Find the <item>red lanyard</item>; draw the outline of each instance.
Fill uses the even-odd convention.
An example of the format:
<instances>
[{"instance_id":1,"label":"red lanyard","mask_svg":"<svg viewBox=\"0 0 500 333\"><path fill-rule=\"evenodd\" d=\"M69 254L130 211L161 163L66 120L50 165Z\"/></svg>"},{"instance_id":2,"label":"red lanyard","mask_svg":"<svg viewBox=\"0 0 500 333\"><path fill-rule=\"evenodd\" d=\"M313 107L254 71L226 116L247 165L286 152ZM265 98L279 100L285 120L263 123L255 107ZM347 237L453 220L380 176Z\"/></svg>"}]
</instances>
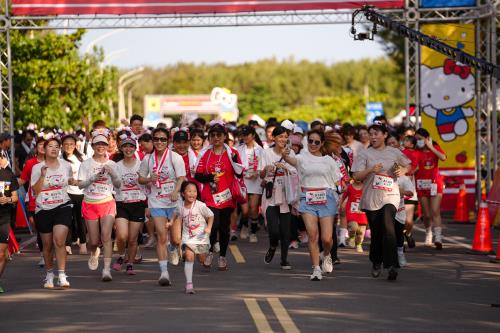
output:
<instances>
[{"instance_id":1,"label":"red lanyard","mask_svg":"<svg viewBox=\"0 0 500 333\"><path fill-rule=\"evenodd\" d=\"M206 170L207 174L209 173L208 168L208 164L209 166L210 159L213 149L214 148L212 148L209 153L206 164ZM216 165L220 164L220 162L224 153L224 149L220 155L219 160L214 164ZM215 152L214 153L215 155Z\"/></svg>"},{"instance_id":2,"label":"red lanyard","mask_svg":"<svg viewBox=\"0 0 500 333\"><path fill-rule=\"evenodd\" d=\"M164 164L165 163L168 152L168 149L166 149L163 154L160 160L160 162L158 165L158 160L156 152L154 152L154 166L153 171L157 174L158 178L156 185L158 188L160 185L160 174Z\"/></svg>"}]
</instances>

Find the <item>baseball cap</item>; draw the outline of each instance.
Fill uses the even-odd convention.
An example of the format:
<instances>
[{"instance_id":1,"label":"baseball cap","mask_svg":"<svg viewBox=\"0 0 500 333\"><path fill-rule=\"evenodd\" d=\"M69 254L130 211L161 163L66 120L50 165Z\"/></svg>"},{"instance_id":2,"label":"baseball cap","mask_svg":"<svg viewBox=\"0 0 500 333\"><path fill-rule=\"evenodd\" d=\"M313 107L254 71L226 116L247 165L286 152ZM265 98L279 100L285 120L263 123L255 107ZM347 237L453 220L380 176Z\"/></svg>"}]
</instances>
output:
<instances>
[{"instance_id":1,"label":"baseball cap","mask_svg":"<svg viewBox=\"0 0 500 333\"><path fill-rule=\"evenodd\" d=\"M297 145L302 147L303 146L301 141L301 137L297 135L293 134L289 136L290 143L293 145Z\"/></svg>"},{"instance_id":2,"label":"baseball cap","mask_svg":"<svg viewBox=\"0 0 500 333\"><path fill-rule=\"evenodd\" d=\"M96 134L92 139L92 144L102 143L109 144L108 140L106 136L102 134Z\"/></svg>"},{"instance_id":3,"label":"baseball cap","mask_svg":"<svg viewBox=\"0 0 500 333\"><path fill-rule=\"evenodd\" d=\"M241 134L247 136L245 135L253 134L254 132L253 128L247 125L243 126L242 126L241 130Z\"/></svg>"},{"instance_id":4,"label":"baseball cap","mask_svg":"<svg viewBox=\"0 0 500 333\"><path fill-rule=\"evenodd\" d=\"M281 124L281 126L290 131L292 131L294 129L294 125L291 121L287 119L288 120L284 120Z\"/></svg>"},{"instance_id":5,"label":"baseball cap","mask_svg":"<svg viewBox=\"0 0 500 333\"><path fill-rule=\"evenodd\" d=\"M131 137L127 137L127 138L121 140L120 144L120 148L121 147L126 144L130 144L131 145L136 146L136 141L135 139Z\"/></svg>"},{"instance_id":6,"label":"baseball cap","mask_svg":"<svg viewBox=\"0 0 500 333\"><path fill-rule=\"evenodd\" d=\"M176 131L173 137L173 141L175 142L184 141L189 141L189 136L187 132L183 130L180 130Z\"/></svg>"},{"instance_id":7,"label":"baseball cap","mask_svg":"<svg viewBox=\"0 0 500 333\"><path fill-rule=\"evenodd\" d=\"M10 133L6 132L4 132L0 134L0 142L10 139L14 138L13 137Z\"/></svg>"},{"instance_id":8,"label":"baseball cap","mask_svg":"<svg viewBox=\"0 0 500 333\"><path fill-rule=\"evenodd\" d=\"M304 134L304 132L302 128L298 126L294 126L293 133L296 134Z\"/></svg>"}]
</instances>

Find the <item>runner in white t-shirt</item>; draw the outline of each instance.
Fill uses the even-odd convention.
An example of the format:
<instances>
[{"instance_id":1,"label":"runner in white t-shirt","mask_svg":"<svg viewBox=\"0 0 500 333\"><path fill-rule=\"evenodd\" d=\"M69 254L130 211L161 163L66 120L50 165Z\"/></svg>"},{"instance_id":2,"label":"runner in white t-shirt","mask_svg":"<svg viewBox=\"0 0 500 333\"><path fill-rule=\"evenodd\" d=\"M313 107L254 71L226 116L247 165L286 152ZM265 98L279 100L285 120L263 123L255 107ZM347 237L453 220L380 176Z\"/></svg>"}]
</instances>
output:
<instances>
[{"instance_id":1,"label":"runner in white t-shirt","mask_svg":"<svg viewBox=\"0 0 500 333\"><path fill-rule=\"evenodd\" d=\"M40 232L43 244L43 253L45 261L46 275L44 288L51 289L54 287L53 256L53 249L55 248L58 270L58 278L59 286L65 288L69 288L70 286L65 273L66 257L67 253L65 247L66 240L72 221L72 207L70 199L68 195L68 185L76 185L72 172L70 164L68 162L58 159L61 145L58 139L52 138L44 142L45 156L45 161L38 164L33 167L31 177L32 188L36 197L36 208L34 218L37 230Z\"/></svg>"},{"instance_id":2,"label":"runner in white t-shirt","mask_svg":"<svg viewBox=\"0 0 500 333\"><path fill-rule=\"evenodd\" d=\"M193 270L195 255L198 255L199 261L203 264L206 256L209 252L210 246L210 237L211 229L213 224L214 216L213 212L202 202L196 199L199 197L197 184L192 181L184 181L181 187L181 193L183 200L179 201L177 208L174 214L174 223L180 225L182 229L182 241L185 257L185 262L184 269L186 280L186 285L185 290L187 294L194 294L194 290L192 280Z\"/></svg>"},{"instance_id":3,"label":"runner in white t-shirt","mask_svg":"<svg viewBox=\"0 0 500 333\"><path fill-rule=\"evenodd\" d=\"M86 160L81 164L78 177L78 186L84 190L84 199L82 205L82 214L87 224L89 241L90 255L88 263L89 269L93 270L97 270L99 262L98 260L100 252L99 246L99 238L103 244L104 254L104 267L102 273L102 281L106 282L112 280L110 269L112 256L112 241L111 237L116 211L116 205L113 195L113 187L120 187L121 183L120 179L116 170L116 163L107 159L107 152L108 140L105 131L98 131L93 133L92 138L92 148L94 152L93 157Z\"/></svg>"},{"instance_id":4,"label":"runner in white t-shirt","mask_svg":"<svg viewBox=\"0 0 500 333\"><path fill-rule=\"evenodd\" d=\"M171 221L179 196L180 187L186 176L186 171L182 157L168 148L169 131L164 128L156 128L153 132L153 144L155 149L153 153L146 156L141 163L139 171L139 184L150 186L150 193L148 196L148 205L151 216L154 222L157 235L157 254L161 273L158 283L163 286L170 286L170 280L168 272L167 247L167 235L171 226L173 226ZM174 236L179 232L171 232L169 249L170 255L170 259L176 265L179 260L179 255L176 247L181 240Z\"/></svg>"}]
</instances>

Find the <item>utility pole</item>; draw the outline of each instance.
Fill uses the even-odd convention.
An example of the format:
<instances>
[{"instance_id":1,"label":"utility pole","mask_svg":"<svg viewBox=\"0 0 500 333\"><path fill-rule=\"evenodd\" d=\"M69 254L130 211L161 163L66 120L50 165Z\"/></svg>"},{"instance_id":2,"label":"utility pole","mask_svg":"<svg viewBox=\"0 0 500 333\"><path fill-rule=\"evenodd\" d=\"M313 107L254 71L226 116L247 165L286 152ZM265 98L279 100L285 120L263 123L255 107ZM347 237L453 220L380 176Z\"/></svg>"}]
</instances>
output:
<instances>
[{"instance_id":1,"label":"utility pole","mask_svg":"<svg viewBox=\"0 0 500 333\"><path fill-rule=\"evenodd\" d=\"M118 95L119 99L118 114L118 121L120 121L126 117L125 102L124 90L125 86L142 77L142 75L136 75L141 73L144 69L144 67L139 67L124 74L119 78L118 83Z\"/></svg>"}]
</instances>

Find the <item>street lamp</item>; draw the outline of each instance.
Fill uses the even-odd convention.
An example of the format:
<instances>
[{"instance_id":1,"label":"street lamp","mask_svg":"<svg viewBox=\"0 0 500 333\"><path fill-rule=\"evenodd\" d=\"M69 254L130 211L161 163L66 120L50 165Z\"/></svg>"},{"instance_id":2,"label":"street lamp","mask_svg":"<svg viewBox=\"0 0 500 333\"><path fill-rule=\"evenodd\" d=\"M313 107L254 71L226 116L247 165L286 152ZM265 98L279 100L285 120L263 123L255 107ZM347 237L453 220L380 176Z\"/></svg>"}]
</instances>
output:
<instances>
[{"instance_id":1,"label":"street lamp","mask_svg":"<svg viewBox=\"0 0 500 333\"><path fill-rule=\"evenodd\" d=\"M118 113L119 113L118 117L120 121L126 117L125 104L124 88L129 84L142 77L142 75L136 75L141 73L144 69L144 67L139 67L124 74L119 78L118 83L118 92L119 100Z\"/></svg>"}]
</instances>

